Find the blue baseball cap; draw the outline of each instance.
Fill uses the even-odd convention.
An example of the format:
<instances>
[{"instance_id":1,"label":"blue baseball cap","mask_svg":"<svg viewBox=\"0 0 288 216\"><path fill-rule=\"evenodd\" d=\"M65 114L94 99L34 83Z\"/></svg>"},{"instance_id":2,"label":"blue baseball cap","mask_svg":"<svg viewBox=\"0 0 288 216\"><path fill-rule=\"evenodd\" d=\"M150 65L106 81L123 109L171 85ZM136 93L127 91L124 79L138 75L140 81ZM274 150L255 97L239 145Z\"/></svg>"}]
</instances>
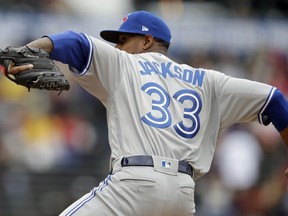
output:
<instances>
[{"instance_id":1,"label":"blue baseball cap","mask_svg":"<svg viewBox=\"0 0 288 216\"><path fill-rule=\"evenodd\" d=\"M143 11L137 11L130 13L122 19L121 25L119 29L120 30L105 30L100 32L100 36L107 41L114 43L118 43L119 41L119 35L122 33L128 33L145 35L149 34L158 39L160 39L170 44L171 40L171 33L169 28L165 22L159 17L152 13L145 11L141 10Z\"/></svg>"}]
</instances>

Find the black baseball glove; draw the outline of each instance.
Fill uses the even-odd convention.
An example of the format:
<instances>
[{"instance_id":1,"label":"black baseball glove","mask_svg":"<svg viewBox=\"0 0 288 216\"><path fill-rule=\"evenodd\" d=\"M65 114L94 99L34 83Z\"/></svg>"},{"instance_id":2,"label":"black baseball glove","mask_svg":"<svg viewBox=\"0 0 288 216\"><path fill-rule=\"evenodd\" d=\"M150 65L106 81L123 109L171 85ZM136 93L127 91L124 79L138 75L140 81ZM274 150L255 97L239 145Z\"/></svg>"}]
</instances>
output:
<instances>
[{"instance_id":1,"label":"black baseball glove","mask_svg":"<svg viewBox=\"0 0 288 216\"><path fill-rule=\"evenodd\" d=\"M31 88L38 89L51 90L60 91L59 95L62 90L69 90L70 86L64 75L51 59L50 60L49 55L46 51L37 48L33 48L26 46L17 47L9 46L4 50L0 50L0 63L4 68L4 75L9 79L17 84L28 88L29 92ZM8 73L11 66L20 66L26 64L32 64L33 68L18 73L14 75Z\"/></svg>"}]
</instances>

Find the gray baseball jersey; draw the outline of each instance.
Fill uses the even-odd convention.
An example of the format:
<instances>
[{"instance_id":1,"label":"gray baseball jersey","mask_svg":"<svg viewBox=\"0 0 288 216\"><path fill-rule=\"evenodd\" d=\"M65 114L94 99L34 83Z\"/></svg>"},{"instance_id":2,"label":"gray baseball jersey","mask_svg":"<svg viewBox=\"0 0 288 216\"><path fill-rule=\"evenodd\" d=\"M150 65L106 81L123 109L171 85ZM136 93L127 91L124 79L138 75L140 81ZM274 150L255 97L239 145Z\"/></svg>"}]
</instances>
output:
<instances>
[{"instance_id":1,"label":"gray baseball jersey","mask_svg":"<svg viewBox=\"0 0 288 216\"><path fill-rule=\"evenodd\" d=\"M274 91L272 86L242 79L233 78L219 72L205 69L197 69L184 64L179 64L159 53L128 54L113 47L93 37L89 37L93 48L90 54L90 64L88 70L76 77L77 81L90 93L100 99L107 109L108 126L112 160L125 155L154 155L188 161L193 165L196 179L209 170L214 152L217 138L219 132L235 123L257 121L258 114L268 101L267 97Z\"/></svg>"}]
</instances>

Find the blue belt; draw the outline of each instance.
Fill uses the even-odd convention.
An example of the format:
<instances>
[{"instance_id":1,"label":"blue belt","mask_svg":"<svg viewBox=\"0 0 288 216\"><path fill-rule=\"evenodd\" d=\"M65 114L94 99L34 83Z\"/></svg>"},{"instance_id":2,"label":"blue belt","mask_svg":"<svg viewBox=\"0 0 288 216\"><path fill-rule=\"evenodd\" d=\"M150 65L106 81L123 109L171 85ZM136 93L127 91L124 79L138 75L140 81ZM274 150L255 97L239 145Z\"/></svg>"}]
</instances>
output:
<instances>
[{"instance_id":1,"label":"blue belt","mask_svg":"<svg viewBox=\"0 0 288 216\"><path fill-rule=\"evenodd\" d=\"M137 156L133 156L123 157L123 159L121 161L121 165L122 167L133 166L145 166L154 167L154 164L152 156L146 155L139 155ZM193 178L194 173L193 172L193 168L188 162L184 161L179 161L178 168L178 172L187 174L191 176Z\"/></svg>"}]
</instances>

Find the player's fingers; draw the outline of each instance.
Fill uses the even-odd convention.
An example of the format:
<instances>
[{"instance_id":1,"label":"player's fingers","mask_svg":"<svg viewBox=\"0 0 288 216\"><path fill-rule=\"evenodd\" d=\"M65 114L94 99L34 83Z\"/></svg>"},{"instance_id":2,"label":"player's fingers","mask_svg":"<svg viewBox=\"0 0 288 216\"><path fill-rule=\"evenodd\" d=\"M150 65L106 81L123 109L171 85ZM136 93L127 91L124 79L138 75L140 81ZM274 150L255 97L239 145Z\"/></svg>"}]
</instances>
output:
<instances>
[{"instance_id":1,"label":"player's fingers","mask_svg":"<svg viewBox=\"0 0 288 216\"><path fill-rule=\"evenodd\" d=\"M13 75L26 70L34 68L33 67L33 65L31 64L26 64L28 65L14 66L16 67L12 66L10 67L8 71L9 74L13 74Z\"/></svg>"},{"instance_id":2,"label":"player's fingers","mask_svg":"<svg viewBox=\"0 0 288 216\"><path fill-rule=\"evenodd\" d=\"M1 64L0 67L0 72L4 74L5 72L5 66L4 68Z\"/></svg>"},{"instance_id":3,"label":"player's fingers","mask_svg":"<svg viewBox=\"0 0 288 216\"><path fill-rule=\"evenodd\" d=\"M288 177L288 167L285 172L286 177Z\"/></svg>"}]
</instances>

